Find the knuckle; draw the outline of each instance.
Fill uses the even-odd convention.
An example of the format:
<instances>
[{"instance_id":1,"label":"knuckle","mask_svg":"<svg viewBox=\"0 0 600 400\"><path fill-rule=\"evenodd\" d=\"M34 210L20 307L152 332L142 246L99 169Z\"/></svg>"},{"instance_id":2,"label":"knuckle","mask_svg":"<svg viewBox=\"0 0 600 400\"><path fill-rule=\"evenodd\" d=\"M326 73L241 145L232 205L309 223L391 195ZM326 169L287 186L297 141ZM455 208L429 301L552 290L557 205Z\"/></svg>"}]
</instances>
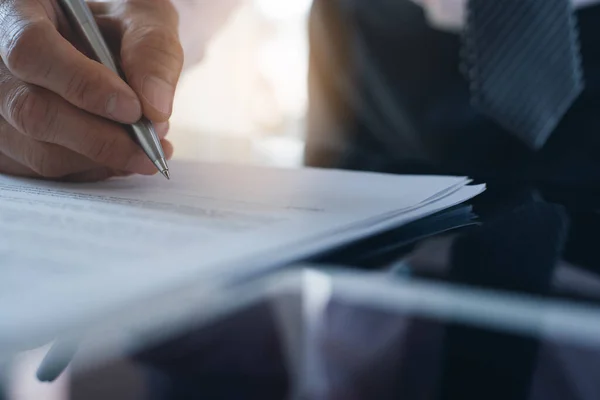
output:
<instances>
[{"instance_id":1,"label":"knuckle","mask_svg":"<svg viewBox=\"0 0 600 400\"><path fill-rule=\"evenodd\" d=\"M83 74L75 73L68 80L64 95L68 99L77 106L82 108L86 108L89 106L88 95L96 87L95 83L99 81L94 75L90 76Z\"/></svg>"},{"instance_id":2,"label":"knuckle","mask_svg":"<svg viewBox=\"0 0 600 400\"><path fill-rule=\"evenodd\" d=\"M52 141L52 136L56 131L59 111L57 106L52 102L40 95L36 89L28 86L22 86L15 90L9 101L8 108L8 112L9 118L20 131L37 140L44 141Z\"/></svg>"},{"instance_id":3,"label":"knuckle","mask_svg":"<svg viewBox=\"0 0 600 400\"><path fill-rule=\"evenodd\" d=\"M34 76L40 72L39 59L39 52L43 50L41 47L41 41L45 34L45 28L44 23L36 22L16 24L18 26L9 31L6 49L5 64L11 72L23 80L27 80Z\"/></svg>"}]
</instances>

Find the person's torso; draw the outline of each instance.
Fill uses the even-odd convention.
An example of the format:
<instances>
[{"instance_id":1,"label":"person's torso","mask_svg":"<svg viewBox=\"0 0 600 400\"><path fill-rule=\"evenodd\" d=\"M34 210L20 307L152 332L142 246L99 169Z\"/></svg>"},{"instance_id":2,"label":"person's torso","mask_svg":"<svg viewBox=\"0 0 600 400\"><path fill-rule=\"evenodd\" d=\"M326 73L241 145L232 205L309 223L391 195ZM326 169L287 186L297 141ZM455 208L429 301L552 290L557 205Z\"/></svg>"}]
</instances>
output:
<instances>
[{"instance_id":1,"label":"person's torso","mask_svg":"<svg viewBox=\"0 0 600 400\"><path fill-rule=\"evenodd\" d=\"M510 134L471 108L467 83L460 70L461 37L457 34L438 30L429 25L421 8L408 0L316 0L311 19L311 55L309 133L307 163L315 165L399 172L428 172L457 173L504 179L526 178L570 183L581 178L579 173L590 169L600 157L600 136L594 133L600 130L600 79L600 6L587 7L578 12L586 85L585 91L563 120L542 151L535 153Z\"/></svg>"}]
</instances>

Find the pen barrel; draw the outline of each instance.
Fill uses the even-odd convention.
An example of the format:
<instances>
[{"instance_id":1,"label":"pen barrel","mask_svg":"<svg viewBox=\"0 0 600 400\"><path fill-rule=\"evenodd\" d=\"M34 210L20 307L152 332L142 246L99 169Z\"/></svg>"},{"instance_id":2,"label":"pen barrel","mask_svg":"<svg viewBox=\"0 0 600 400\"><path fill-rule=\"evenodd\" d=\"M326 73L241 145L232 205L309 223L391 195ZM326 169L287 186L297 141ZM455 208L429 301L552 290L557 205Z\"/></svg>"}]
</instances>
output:
<instances>
[{"instance_id":1,"label":"pen barrel","mask_svg":"<svg viewBox=\"0 0 600 400\"><path fill-rule=\"evenodd\" d=\"M134 140L143 150L153 163L155 163L159 160L164 160L165 158L161 143L152 123L144 117L139 121L126 127L130 135ZM127 83L125 75L104 41L96 39L92 36L87 38L89 43L97 57L98 61L110 69L122 78ZM160 171L164 169L163 165L157 165Z\"/></svg>"},{"instance_id":2,"label":"pen barrel","mask_svg":"<svg viewBox=\"0 0 600 400\"><path fill-rule=\"evenodd\" d=\"M105 66L125 80L125 76L119 67L118 63L103 37L101 36L99 27L96 22L95 18L84 0L61 0L62 7L75 30L77 30L95 56L96 60Z\"/></svg>"},{"instance_id":3,"label":"pen barrel","mask_svg":"<svg viewBox=\"0 0 600 400\"><path fill-rule=\"evenodd\" d=\"M150 159L154 162L161 160L165 160L165 157L160 140L151 122L147 118L143 118L135 124L125 126L133 140L139 145Z\"/></svg>"},{"instance_id":4,"label":"pen barrel","mask_svg":"<svg viewBox=\"0 0 600 400\"><path fill-rule=\"evenodd\" d=\"M96 60L118 75L127 83L127 78L119 66L118 61L105 41L92 13L85 1L86 0L59 0L67 16L76 30L87 43ZM167 171L166 177L168 178L168 168L160 140L151 122L147 118L143 118L135 124L125 126L130 135L163 174Z\"/></svg>"}]
</instances>

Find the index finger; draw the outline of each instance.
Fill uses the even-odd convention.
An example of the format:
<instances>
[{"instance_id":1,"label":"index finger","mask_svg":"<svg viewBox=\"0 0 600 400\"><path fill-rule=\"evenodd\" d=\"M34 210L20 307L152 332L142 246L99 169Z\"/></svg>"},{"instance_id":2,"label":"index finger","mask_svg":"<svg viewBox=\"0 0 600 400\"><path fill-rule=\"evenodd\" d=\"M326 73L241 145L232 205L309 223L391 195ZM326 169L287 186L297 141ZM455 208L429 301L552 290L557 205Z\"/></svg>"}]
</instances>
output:
<instances>
[{"instance_id":1,"label":"index finger","mask_svg":"<svg viewBox=\"0 0 600 400\"><path fill-rule=\"evenodd\" d=\"M141 117L141 105L134 91L117 75L99 63L90 59L80 52L60 34L39 1L22 0L17 2L1 2L0 13L5 16L0 22L0 56L10 71L21 80L47 89L57 94L72 104L79 108L100 116L124 123L133 123Z\"/></svg>"}]
</instances>

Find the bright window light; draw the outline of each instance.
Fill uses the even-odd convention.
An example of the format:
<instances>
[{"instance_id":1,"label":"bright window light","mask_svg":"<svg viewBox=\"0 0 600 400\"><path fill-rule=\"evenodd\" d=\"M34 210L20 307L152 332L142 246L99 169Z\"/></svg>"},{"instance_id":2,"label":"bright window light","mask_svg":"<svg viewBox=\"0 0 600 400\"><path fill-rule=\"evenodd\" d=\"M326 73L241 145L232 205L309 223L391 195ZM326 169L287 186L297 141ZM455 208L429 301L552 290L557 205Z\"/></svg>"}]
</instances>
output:
<instances>
[{"instance_id":1,"label":"bright window light","mask_svg":"<svg viewBox=\"0 0 600 400\"><path fill-rule=\"evenodd\" d=\"M259 12L268 18L276 20L282 20L300 17L308 13L312 2L312 0L255 0Z\"/></svg>"}]
</instances>

